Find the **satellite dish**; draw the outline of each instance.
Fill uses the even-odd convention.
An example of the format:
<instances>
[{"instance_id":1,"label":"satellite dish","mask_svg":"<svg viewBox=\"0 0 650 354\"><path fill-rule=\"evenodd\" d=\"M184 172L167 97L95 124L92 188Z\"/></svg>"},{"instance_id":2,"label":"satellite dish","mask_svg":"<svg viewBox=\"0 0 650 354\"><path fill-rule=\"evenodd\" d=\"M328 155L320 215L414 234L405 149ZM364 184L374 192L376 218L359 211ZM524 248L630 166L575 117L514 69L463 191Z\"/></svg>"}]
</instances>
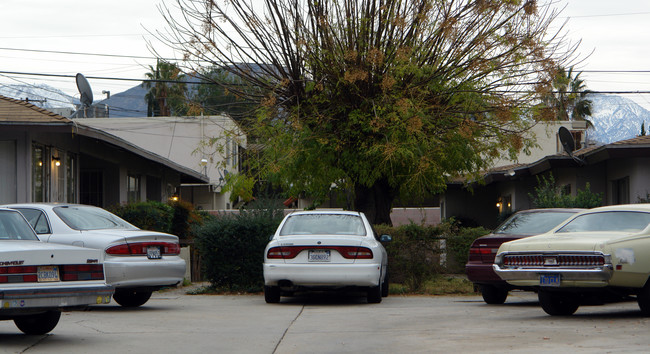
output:
<instances>
[{"instance_id":1,"label":"satellite dish","mask_svg":"<svg viewBox=\"0 0 650 354\"><path fill-rule=\"evenodd\" d=\"M88 107L92 104L93 100L93 96L91 88L89 83L82 73L76 73L76 84L79 92L81 96L80 100L84 107Z\"/></svg>"},{"instance_id":2,"label":"satellite dish","mask_svg":"<svg viewBox=\"0 0 650 354\"><path fill-rule=\"evenodd\" d=\"M564 127L560 127L558 133L560 141L564 149L570 157L571 157L580 165L584 165L585 163L583 160L573 155L575 148L575 142L572 134L568 129Z\"/></svg>"},{"instance_id":3,"label":"satellite dish","mask_svg":"<svg viewBox=\"0 0 650 354\"><path fill-rule=\"evenodd\" d=\"M570 157L575 149L575 143L574 139L572 135L568 129L564 127L560 127L558 132L560 141L564 149Z\"/></svg>"}]
</instances>

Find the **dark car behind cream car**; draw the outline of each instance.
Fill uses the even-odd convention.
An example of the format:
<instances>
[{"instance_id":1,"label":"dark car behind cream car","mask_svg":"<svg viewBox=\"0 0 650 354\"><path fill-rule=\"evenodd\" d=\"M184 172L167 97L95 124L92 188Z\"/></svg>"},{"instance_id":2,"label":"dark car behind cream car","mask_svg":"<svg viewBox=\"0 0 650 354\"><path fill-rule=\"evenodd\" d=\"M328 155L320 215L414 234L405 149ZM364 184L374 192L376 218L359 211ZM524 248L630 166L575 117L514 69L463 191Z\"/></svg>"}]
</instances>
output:
<instances>
[{"instance_id":1,"label":"dark car behind cream car","mask_svg":"<svg viewBox=\"0 0 650 354\"><path fill-rule=\"evenodd\" d=\"M167 286L173 286L181 282L185 274L186 263L180 256L180 244L177 236L158 232L141 230L106 210L93 206L73 204L43 203L8 204L6 207L21 211L42 241L98 249L104 252L104 262L107 282L115 287L114 300L122 306L137 307L147 302L153 292Z\"/></svg>"},{"instance_id":2,"label":"dark car behind cream car","mask_svg":"<svg viewBox=\"0 0 650 354\"><path fill-rule=\"evenodd\" d=\"M620 301L635 297L642 312L650 316L650 204L631 204L596 208L581 212L547 233L502 244L495 259L494 269L499 276L514 286L537 288L540 303L545 312L551 315L571 315L582 305L592 305Z\"/></svg>"},{"instance_id":3,"label":"dark car behind cream car","mask_svg":"<svg viewBox=\"0 0 650 354\"><path fill-rule=\"evenodd\" d=\"M17 327L26 334L44 334L53 330L59 321L62 310L82 309L91 304L102 304L110 302L113 288L105 283L101 251L92 249L45 243L40 241L32 229L20 213L14 210L0 208L0 320L13 320Z\"/></svg>"},{"instance_id":4,"label":"dark car behind cream car","mask_svg":"<svg viewBox=\"0 0 650 354\"><path fill-rule=\"evenodd\" d=\"M519 211L508 218L490 234L478 238L471 244L468 257L468 261L465 268L468 279L478 286L485 302L489 304L500 304L504 303L511 289L530 290L525 287L516 287L501 279L494 271L492 266L498 249L502 243L547 232L576 213L586 209L560 208L547 208L545 209L531 209Z\"/></svg>"}]
</instances>

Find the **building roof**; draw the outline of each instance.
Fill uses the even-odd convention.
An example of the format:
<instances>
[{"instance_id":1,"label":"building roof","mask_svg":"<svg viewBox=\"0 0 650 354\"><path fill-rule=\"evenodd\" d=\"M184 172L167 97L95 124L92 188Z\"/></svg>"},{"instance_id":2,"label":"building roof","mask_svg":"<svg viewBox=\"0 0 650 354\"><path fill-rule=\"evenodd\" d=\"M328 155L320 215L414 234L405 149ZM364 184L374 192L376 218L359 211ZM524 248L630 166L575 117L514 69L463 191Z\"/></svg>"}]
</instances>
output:
<instances>
[{"instance_id":1,"label":"building roof","mask_svg":"<svg viewBox=\"0 0 650 354\"><path fill-rule=\"evenodd\" d=\"M75 128L70 131L74 134L97 139L127 150L144 158L166 166L180 173L182 183L205 183L209 181L207 177L196 171L181 165L145 149L139 147L116 136L95 128L77 125L74 121L27 102L6 97L0 95L0 125L30 125L35 126L68 125Z\"/></svg>"},{"instance_id":2,"label":"building roof","mask_svg":"<svg viewBox=\"0 0 650 354\"><path fill-rule=\"evenodd\" d=\"M559 153L547 156L534 162L526 164L515 164L504 166L498 166L483 172L482 177L483 181L487 184L508 179L513 179L525 175L533 175L541 173L553 167L576 167L582 165L586 165L593 164L614 158L620 158L644 156L650 156L650 136L641 136L633 138L602 145L588 147L573 152L572 156L563 151ZM448 183L455 184L472 182L462 178L457 178Z\"/></svg>"},{"instance_id":3,"label":"building roof","mask_svg":"<svg viewBox=\"0 0 650 354\"><path fill-rule=\"evenodd\" d=\"M18 100L0 95L0 124L9 124L14 123L23 125L26 124L58 124L71 125L72 121L64 117L52 112L34 105L25 101Z\"/></svg>"}]
</instances>

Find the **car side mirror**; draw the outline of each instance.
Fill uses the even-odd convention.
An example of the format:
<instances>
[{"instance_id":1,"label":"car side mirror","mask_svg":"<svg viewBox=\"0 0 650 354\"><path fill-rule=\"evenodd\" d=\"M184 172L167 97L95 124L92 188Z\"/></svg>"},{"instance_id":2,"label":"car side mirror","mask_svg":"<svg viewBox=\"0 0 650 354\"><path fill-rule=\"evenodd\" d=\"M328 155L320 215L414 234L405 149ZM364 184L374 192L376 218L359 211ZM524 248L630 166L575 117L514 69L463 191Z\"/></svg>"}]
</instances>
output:
<instances>
[{"instance_id":1,"label":"car side mirror","mask_svg":"<svg viewBox=\"0 0 650 354\"><path fill-rule=\"evenodd\" d=\"M392 241L392 237L389 235L383 234L385 235L381 235L379 239L380 242L390 242Z\"/></svg>"}]
</instances>

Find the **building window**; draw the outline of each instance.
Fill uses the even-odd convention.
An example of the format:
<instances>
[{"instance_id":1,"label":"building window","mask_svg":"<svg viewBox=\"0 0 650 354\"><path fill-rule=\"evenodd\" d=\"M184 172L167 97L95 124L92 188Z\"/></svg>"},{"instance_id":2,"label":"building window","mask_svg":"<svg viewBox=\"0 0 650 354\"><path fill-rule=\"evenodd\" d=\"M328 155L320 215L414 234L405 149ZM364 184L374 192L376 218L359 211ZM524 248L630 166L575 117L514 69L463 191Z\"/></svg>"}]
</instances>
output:
<instances>
[{"instance_id":1,"label":"building window","mask_svg":"<svg viewBox=\"0 0 650 354\"><path fill-rule=\"evenodd\" d=\"M66 180L66 194L67 202L72 203L77 203L77 179L76 168L77 162L75 154L67 153L65 162Z\"/></svg>"},{"instance_id":2,"label":"building window","mask_svg":"<svg viewBox=\"0 0 650 354\"><path fill-rule=\"evenodd\" d=\"M45 149L43 146L35 145L32 148L32 202L46 202L46 162L44 158L45 154Z\"/></svg>"},{"instance_id":3,"label":"building window","mask_svg":"<svg viewBox=\"0 0 650 354\"><path fill-rule=\"evenodd\" d=\"M138 202L142 199L140 197L141 195L141 177L137 175L127 175L127 199L128 203Z\"/></svg>"},{"instance_id":4,"label":"building window","mask_svg":"<svg viewBox=\"0 0 650 354\"><path fill-rule=\"evenodd\" d=\"M103 174L101 170L84 170L80 172L80 203L85 204L103 207Z\"/></svg>"},{"instance_id":5,"label":"building window","mask_svg":"<svg viewBox=\"0 0 650 354\"><path fill-rule=\"evenodd\" d=\"M611 185L612 187L612 204L629 204L629 176L624 178L612 181Z\"/></svg>"}]
</instances>

